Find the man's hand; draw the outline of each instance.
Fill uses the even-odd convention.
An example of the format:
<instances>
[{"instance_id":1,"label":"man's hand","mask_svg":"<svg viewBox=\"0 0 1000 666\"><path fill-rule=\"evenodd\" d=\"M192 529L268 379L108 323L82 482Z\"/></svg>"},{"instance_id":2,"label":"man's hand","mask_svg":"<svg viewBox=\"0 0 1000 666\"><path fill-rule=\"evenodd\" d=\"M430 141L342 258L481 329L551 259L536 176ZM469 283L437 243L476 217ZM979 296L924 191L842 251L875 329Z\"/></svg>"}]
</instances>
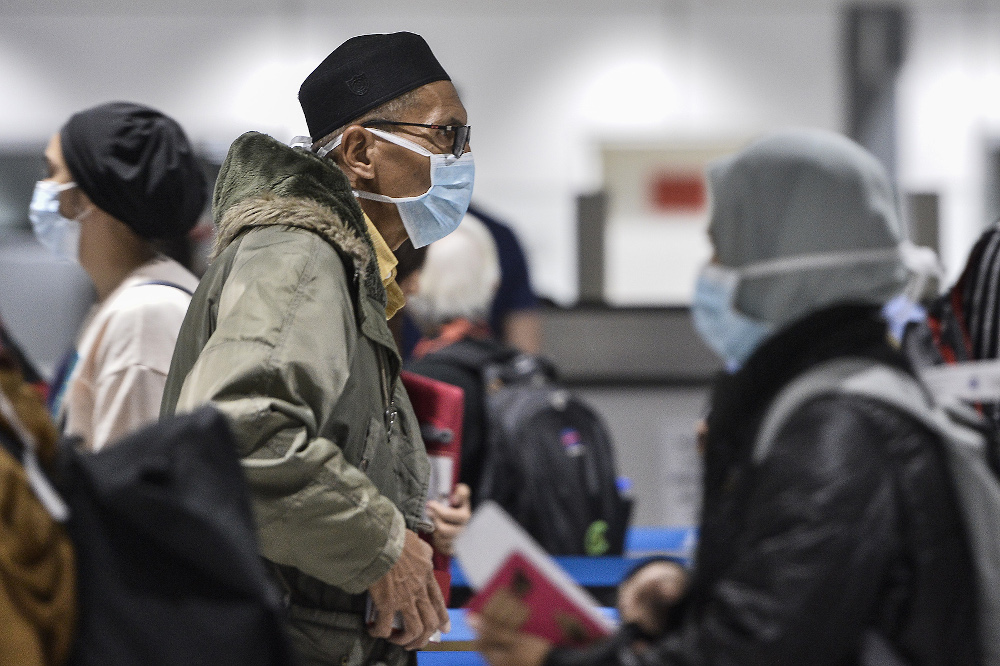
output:
<instances>
[{"instance_id":1,"label":"man's hand","mask_svg":"<svg viewBox=\"0 0 1000 666\"><path fill-rule=\"evenodd\" d=\"M635 624L645 633L651 636L661 636L666 629L666 618L669 608L678 602L686 588L687 576L685 570L677 563L666 561L655 561L639 569L634 575L623 582L618 591L618 603L621 622Z\"/></svg>"},{"instance_id":2,"label":"man's hand","mask_svg":"<svg viewBox=\"0 0 1000 666\"><path fill-rule=\"evenodd\" d=\"M514 599L501 599L498 594L491 602L484 607L481 615L471 614L467 615L467 624L478 634L473 647L493 666L542 666L553 645L540 637L521 632L519 628L524 621L526 612Z\"/></svg>"},{"instance_id":3,"label":"man's hand","mask_svg":"<svg viewBox=\"0 0 1000 666\"><path fill-rule=\"evenodd\" d=\"M450 629L447 612L440 589L433 575L431 547L410 530L406 530L404 547L399 559L385 575L368 589L376 612L374 625L369 628L369 633L375 637L384 638L409 650L419 649L426 645L430 636L440 629L446 632ZM403 628L394 631L392 627L394 617L398 612L401 616Z\"/></svg>"},{"instance_id":4,"label":"man's hand","mask_svg":"<svg viewBox=\"0 0 1000 666\"><path fill-rule=\"evenodd\" d=\"M427 513L434 523L435 529L432 535L434 549L438 552L449 556L453 554L455 540L467 524L471 518L471 504L470 500L471 492L468 485L461 483L456 486L449 500L449 505L434 500L427 502Z\"/></svg>"}]
</instances>

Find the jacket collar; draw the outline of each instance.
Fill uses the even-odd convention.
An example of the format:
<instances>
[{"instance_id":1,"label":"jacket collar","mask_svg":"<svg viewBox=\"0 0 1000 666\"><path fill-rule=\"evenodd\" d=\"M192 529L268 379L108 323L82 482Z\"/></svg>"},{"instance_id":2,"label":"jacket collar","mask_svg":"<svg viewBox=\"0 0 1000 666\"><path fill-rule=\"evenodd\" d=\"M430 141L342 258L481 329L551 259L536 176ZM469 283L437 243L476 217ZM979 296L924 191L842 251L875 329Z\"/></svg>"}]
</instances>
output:
<instances>
[{"instance_id":1,"label":"jacket collar","mask_svg":"<svg viewBox=\"0 0 1000 666\"><path fill-rule=\"evenodd\" d=\"M362 211L353 195L347 178L334 164L300 148L291 148L264 134L249 131L235 140L218 175L213 198L213 213L218 232L212 254L217 257L240 234L252 227L281 225L298 227L317 233L352 260L369 296L385 306L385 292L373 258L374 252Z\"/></svg>"}]
</instances>

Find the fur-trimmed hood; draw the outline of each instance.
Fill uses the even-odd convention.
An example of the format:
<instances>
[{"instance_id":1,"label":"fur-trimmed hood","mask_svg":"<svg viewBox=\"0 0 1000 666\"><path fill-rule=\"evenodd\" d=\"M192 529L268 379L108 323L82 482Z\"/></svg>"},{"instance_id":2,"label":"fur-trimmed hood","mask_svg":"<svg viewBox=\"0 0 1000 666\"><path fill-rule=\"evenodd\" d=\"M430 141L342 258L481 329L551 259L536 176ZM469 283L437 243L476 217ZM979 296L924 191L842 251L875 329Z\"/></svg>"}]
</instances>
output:
<instances>
[{"instance_id":1,"label":"fur-trimmed hood","mask_svg":"<svg viewBox=\"0 0 1000 666\"><path fill-rule=\"evenodd\" d=\"M236 138L220 171L213 197L213 215L218 230L212 256L218 256L244 230L261 226L284 225L305 229L321 235L344 255L350 257L370 288L382 291L377 270L367 270L372 261L373 250L362 212L355 199L346 176L332 163L302 149L291 148L264 134L250 132Z\"/></svg>"}]
</instances>

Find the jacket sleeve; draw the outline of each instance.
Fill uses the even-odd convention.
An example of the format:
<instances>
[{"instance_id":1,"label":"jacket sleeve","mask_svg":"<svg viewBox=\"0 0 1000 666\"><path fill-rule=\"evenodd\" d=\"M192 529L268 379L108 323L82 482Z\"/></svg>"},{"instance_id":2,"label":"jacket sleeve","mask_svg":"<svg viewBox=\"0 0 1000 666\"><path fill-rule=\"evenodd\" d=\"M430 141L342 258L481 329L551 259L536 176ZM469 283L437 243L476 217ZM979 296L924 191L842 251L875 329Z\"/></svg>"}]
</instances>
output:
<instances>
[{"instance_id":1,"label":"jacket sleeve","mask_svg":"<svg viewBox=\"0 0 1000 666\"><path fill-rule=\"evenodd\" d=\"M329 421L349 377L352 357L358 344L356 321L343 263L330 244L307 232L288 231L268 236L270 243L244 240L220 297L216 328L183 384L177 410L190 410L209 400L229 417L253 499L262 556L276 563L294 567L307 574L351 593L363 592L389 570L402 551L405 529L403 515L361 471L347 462L338 443L317 435L318 424Z\"/></svg>"},{"instance_id":2,"label":"jacket sleeve","mask_svg":"<svg viewBox=\"0 0 1000 666\"><path fill-rule=\"evenodd\" d=\"M880 429L865 412L838 398L821 398L800 409L782 428L766 461L753 472L753 489L731 566L702 593L707 595L699 613L688 616L678 631L633 660L618 654L599 663L742 665L809 664L814 666L854 663L866 627L870 626L890 558L898 547L893 479L887 468ZM584 654L556 649L550 656L548 666L581 666L592 661Z\"/></svg>"}]
</instances>

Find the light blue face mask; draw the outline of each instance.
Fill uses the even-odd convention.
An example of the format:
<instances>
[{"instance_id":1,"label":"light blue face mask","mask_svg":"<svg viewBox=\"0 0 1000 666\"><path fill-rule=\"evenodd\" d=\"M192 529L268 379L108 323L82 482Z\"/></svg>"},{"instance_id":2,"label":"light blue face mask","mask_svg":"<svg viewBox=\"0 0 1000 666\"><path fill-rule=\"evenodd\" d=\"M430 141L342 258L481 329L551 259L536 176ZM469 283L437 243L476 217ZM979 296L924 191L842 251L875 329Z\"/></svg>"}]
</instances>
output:
<instances>
[{"instance_id":1,"label":"light blue face mask","mask_svg":"<svg viewBox=\"0 0 1000 666\"><path fill-rule=\"evenodd\" d=\"M927 276L936 272L936 256L932 251L914 246L907 240L895 247L825 252L781 257L743 266L739 270L712 263L706 266L697 280L692 308L695 326L702 338L726 362L727 370L732 372L742 366L750 356L774 331L773 324L748 317L735 309L735 294L741 278L754 278L793 272L887 263L892 264L902 263L911 275L911 285L906 292L920 293Z\"/></svg>"},{"instance_id":2,"label":"light blue face mask","mask_svg":"<svg viewBox=\"0 0 1000 666\"><path fill-rule=\"evenodd\" d=\"M457 158L450 153L436 154L413 142L388 132L372 128L365 128L380 138L430 158L431 186L424 194L411 197L391 197L369 192L354 190L357 197L396 205L409 238L415 248L420 248L444 237L456 229L466 213L472 196L475 172L474 160L470 151ZM335 141L319 150L317 154L322 157L340 145L340 136Z\"/></svg>"},{"instance_id":3,"label":"light blue face mask","mask_svg":"<svg viewBox=\"0 0 1000 666\"><path fill-rule=\"evenodd\" d=\"M93 208L89 208L73 220L62 216L59 211L60 201L60 193L77 186L75 182L61 184L47 180L37 181L29 208L29 216L37 240L60 260L72 263L79 263L80 221L90 213Z\"/></svg>"},{"instance_id":4,"label":"light blue face mask","mask_svg":"<svg viewBox=\"0 0 1000 666\"><path fill-rule=\"evenodd\" d=\"M773 331L773 325L746 316L734 308L735 291L739 283L739 272L716 264L708 264L701 272L696 282L692 308L692 315L696 329L702 338L726 364L727 371L735 372Z\"/></svg>"}]
</instances>

